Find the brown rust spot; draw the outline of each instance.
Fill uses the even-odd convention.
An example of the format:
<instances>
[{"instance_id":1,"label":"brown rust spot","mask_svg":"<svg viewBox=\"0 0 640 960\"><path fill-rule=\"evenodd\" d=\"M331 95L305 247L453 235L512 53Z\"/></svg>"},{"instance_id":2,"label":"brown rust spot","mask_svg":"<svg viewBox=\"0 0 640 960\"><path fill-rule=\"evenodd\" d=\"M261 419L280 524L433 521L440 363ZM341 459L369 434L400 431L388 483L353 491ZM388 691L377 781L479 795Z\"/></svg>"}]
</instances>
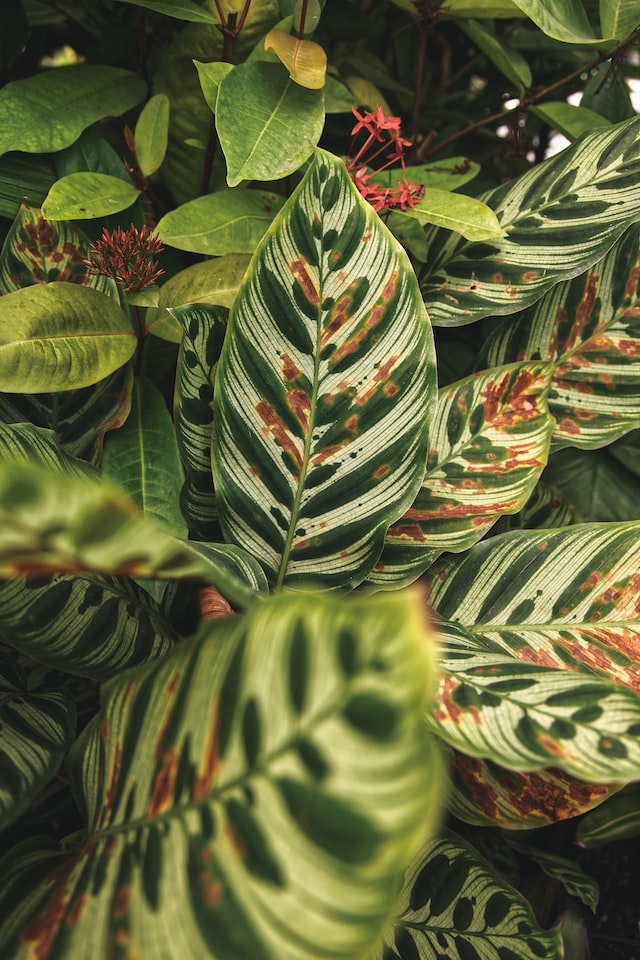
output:
<instances>
[{"instance_id":1,"label":"brown rust spot","mask_svg":"<svg viewBox=\"0 0 640 960\"><path fill-rule=\"evenodd\" d=\"M221 766L217 744L218 712L218 701L212 704L206 740L203 753L203 761L200 771L193 788L193 799L197 802L201 801L209 795Z\"/></svg>"},{"instance_id":2,"label":"brown rust spot","mask_svg":"<svg viewBox=\"0 0 640 960\"><path fill-rule=\"evenodd\" d=\"M282 375L287 382L292 382L299 378L302 374L302 370L297 365L292 357L289 354L285 353L281 355L282 367Z\"/></svg>"},{"instance_id":3,"label":"brown rust spot","mask_svg":"<svg viewBox=\"0 0 640 960\"><path fill-rule=\"evenodd\" d=\"M309 303L315 306L319 305L319 295L316 283L310 274L308 262L304 258L299 257L290 264L292 273L301 286L305 296Z\"/></svg>"},{"instance_id":4,"label":"brown rust spot","mask_svg":"<svg viewBox=\"0 0 640 960\"><path fill-rule=\"evenodd\" d=\"M155 776L152 795L148 810L149 817L160 815L170 808L172 803L179 760L177 750L168 750L162 756L161 767Z\"/></svg>"},{"instance_id":5,"label":"brown rust spot","mask_svg":"<svg viewBox=\"0 0 640 960\"><path fill-rule=\"evenodd\" d=\"M271 435L275 441L292 460L298 471L302 470L303 460L302 455L298 447L272 405L267 400L261 400L255 407L257 413L264 425L263 432L265 436Z\"/></svg>"}]
</instances>

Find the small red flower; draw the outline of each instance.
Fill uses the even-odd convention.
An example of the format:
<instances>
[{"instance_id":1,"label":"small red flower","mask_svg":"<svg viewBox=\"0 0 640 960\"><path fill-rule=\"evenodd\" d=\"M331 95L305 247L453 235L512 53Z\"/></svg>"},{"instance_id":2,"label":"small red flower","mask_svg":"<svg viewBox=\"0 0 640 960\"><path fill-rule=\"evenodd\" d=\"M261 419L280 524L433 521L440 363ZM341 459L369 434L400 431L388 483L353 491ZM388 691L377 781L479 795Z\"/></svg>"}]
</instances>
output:
<instances>
[{"instance_id":1,"label":"small red flower","mask_svg":"<svg viewBox=\"0 0 640 960\"><path fill-rule=\"evenodd\" d=\"M126 231L119 228L111 232L105 228L100 238L89 246L89 258L83 261L91 275L103 275L112 278L121 285L126 293L135 293L144 288L152 285L164 272L152 258L164 249L162 241L148 232L145 225L139 231L133 224Z\"/></svg>"},{"instance_id":2,"label":"small red flower","mask_svg":"<svg viewBox=\"0 0 640 960\"><path fill-rule=\"evenodd\" d=\"M402 138L400 131L400 117L386 115L379 105L376 111L365 111L361 114L353 108L353 113L357 121L352 130L352 143L346 165L353 182L362 196L376 211L397 209L406 210L418 204L424 193L424 186L413 181L409 182L405 176L398 180L396 187L383 187L378 184L370 182L373 175L399 163L404 170L406 166L404 159L404 148L411 145L411 141ZM363 145L354 153L355 140L362 130L369 134ZM374 171L373 161L378 161Z\"/></svg>"}]
</instances>

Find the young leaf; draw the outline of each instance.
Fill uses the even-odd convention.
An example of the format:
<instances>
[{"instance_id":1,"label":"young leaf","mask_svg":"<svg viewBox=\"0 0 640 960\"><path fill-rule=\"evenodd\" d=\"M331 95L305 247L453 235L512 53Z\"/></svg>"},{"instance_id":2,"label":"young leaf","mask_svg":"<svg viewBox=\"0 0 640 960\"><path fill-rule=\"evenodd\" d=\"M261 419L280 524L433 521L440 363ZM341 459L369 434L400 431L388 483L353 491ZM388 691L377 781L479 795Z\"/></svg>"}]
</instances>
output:
<instances>
[{"instance_id":1,"label":"young leaf","mask_svg":"<svg viewBox=\"0 0 640 960\"><path fill-rule=\"evenodd\" d=\"M15 150L31 153L55 152L72 144L86 127L106 116L118 116L133 107L145 97L146 85L128 70L104 65L79 65L67 67L61 67L6 84L0 91L0 112L4 120L0 132L0 154Z\"/></svg>"},{"instance_id":2,"label":"young leaf","mask_svg":"<svg viewBox=\"0 0 640 960\"><path fill-rule=\"evenodd\" d=\"M144 176L148 177L158 170L164 159L167 147L170 112L170 100L165 94L155 94L146 104L139 117L135 127L134 136L136 159L139 167Z\"/></svg>"},{"instance_id":3,"label":"young leaf","mask_svg":"<svg viewBox=\"0 0 640 960\"><path fill-rule=\"evenodd\" d=\"M502 228L493 210L485 204L474 198L435 188L429 188L418 204L404 212L404 215L416 218L421 225L432 224L457 232L470 241L478 241L505 236L505 232Z\"/></svg>"},{"instance_id":4,"label":"young leaf","mask_svg":"<svg viewBox=\"0 0 640 960\"><path fill-rule=\"evenodd\" d=\"M104 956L109 944L127 937L127 949L141 955L160 936L165 960L253 957L317 960L319 942L330 945L335 960L369 956L388 920L397 890L398 873L437 812L442 772L436 748L425 729L421 714L433 680L432 649L418 596L390 596L361 600L289 594L270 598L247 615L215 621L194 640L184 642L160 661L111 682L105 689L102 710L74 748L69 768L86 822L86 836L69 838L62 853L44 839L14 849L2 865L0 948L6 956L36 950L44 960L61 954Z\"/></svg>"},{"instance_id":5,"label":"young leaf","mask_svg":"<svg viewBox=\"0 0 640 960\"><path fill-rule=\"evenodd\" d=\"M419 957L447 958L453 960L530 960L535 957L547 960L561 960L563 954L559 930L543 931L536 923L531 908L517 892L496 877L479 854L449 830L442 837L423 846L406 870L403 887L397 903L395 925L371 960L415 960Z\"/></svg>"},{"instance_id":6,"label":"young leaf","mask_svg":"<svg viewBox=\"0 0 640 960\"><path fill-rule=\"evenodd\" d=\"M107 174L88 172L76 172L63 177L53 184L43 204L42 210L43 216L50 220L93 219L122 211L131 206L140 195L140 190L131 183Z\"/></svg>"},{"instance_id":7,"label":"young leaf","mask_svg":"<svg viewBox=\"0 0 640 960\"><path fill-rule=\"evenodd\" d=\"M584 524L555 531L525 531L502 535L474 546L462 558L438 564L431 570L431 601L437 616L449 621L442 629L448 650L439 706L430 722L450 744L465 753L488 758L509 769L529 771L553 765L585 781L608 782L634 779L640 762L640 706L637 647L640 630L637 569L640 556L640 523Z\"/></svg>"},{"instance_id":8,"label":"young leaf","mask_svg":"<svg viewBox=\"0 0 640 960\"><path fill-rule=\"evenodd\" d=\"M112 431L106 439L102 467L103 476L120 484L142 508L145 515L160 520L177 537L186 537L187 530L179 508L179 498L183 475L172 420L161 393L147 378L138 378L134 383L131 411L124 425L116 431Z\"/></svg>"},{"instance_id":9,"label":"young leaf","mask_svg":"<svg viewBox=\"0 0 640 960\"><path fill-rule=\"evenodd\" d=\"M0 727L2 734L0 741L0 830L4 828L17 817L46 784L58 768L75 735L75 706L72 696L67 689L54 690L30 686L27 675L13 659L0 651Z\"/></svg>"},{"instance_id":10,"label":"young leaf","mask_svg":"<svg viewBox=\"0 0 640 960\"><path fill-rule=\"evenodd\" d=\"M179 452L185 469L186 477L180 496L180 506L192 538L213 541L222 540L218 519L218 507L214 489L211 462L211 450L213 427L213 402L215 373L227 325L228 310L222 308L203 304L186 306L172 311L173 316L184 332L178 362L174 400L174 413L175 431Z\"/></svg>"},{"instance_id":11,"label":"young leaf","mask_svg":"<svg viewBox=\"0 0 640 960\"><path fill-rule=\"evenodd\" d=\"M415 579L443 552L463 552L481 538L500 516L516 512L526 503L546 463L553 426L546 400L552 369L551 365L531 362L495 369L471 376L440 390L436 414L431 425L426 470L416 499L402 517L388 528L382 554L369 579L378 583L390 583Z\"/></svg>"},{"instance_id":12,"label":"young leaf","mask_svg":"<svg viewBox=\"0 0 640 960\"><path fill-rule=\"evenodd\" d=\"M233 308L219 366L215 399L213 466L225 538L249 549L263 564L274 583L307 578L325 584L354 585L367 576L381 548L385 529L411 504L424 469L427 428L434 399L435 379L431 333L407 255L356 191L341 161L319 150L315 162L259 247Z\"/></svg>"},{"instance_id":13,"label":"young leaf","mask_svg":"<svg viewBox=\"0 0 640 960\"><path fill-rule=\"evenodd\" d=\"M324 122L323 98L320 90L305 89L290 79L280 64L251 62L241 64L226 76L220 84L216 107L216 128L227 163L227 182L231 188L244 180L277 180L295 171L310 156L320 137Z\"/></svg>"},{"instance_id":14,"label":"young leaf","mask_svg":"<svg viewBox=\"0 0 640 960\"><path fill-rule=\"evenodd\" d=\"M19 289L0 298L0 377L3 391L29 393L71 390L94 384L122 366L134 355L137 343L130 321L114 299L92 288L70 283L55 282Z\"/></svg>"},{"instance_id":15,"label":"young leaf","mask_svg":"<svg viewBox=\"0 0 640 960\"><path fill-rule=\"evenodd\" d=\"M601 447L630 430L640 420L640 382L637 371L640 348L640 328L637 315L640 304L640 228L634 225L600 261L582 276L556 285L533 307L496 327L487 339L478 357L478 367L491 366L515 360L535 357L555 363L549 398L549 408L555 418L554 439L559 443L585 448ZM576 492L588 495L587 487Z\"/></svg>"},{"instance_id":16,"label":"young leaf","mask_svg":"<svg viewBox=\"0 0 640 960\"><path fill-rule=\"evenodd\" d=\"M637 118L583 135L561 153L542 162L523 175L480 197L494 210L506 237L480 243L465 241L456 236L444 236L434 228L427 233L430 244L429 258L420 280L432 322L446 326L466 324L486 316L510 315L534 302L559 281L578 276L599 259L640 215L640 118Z\"/></svg>"},{"instance_id":17,"label":"young leaf","mask_svg":"<svg viewBox=\"0 0 640 960\"><path fill-rule=\"evenodd\" d=\"M327 57L323 48L318 44L312 41L299 39L280 29L272 29L265 38L264 43L265 50L275 53L287 69L291 78L302 87L309 89L322 89L325 84L327 65Z\"/></svg>"},{"instance_id":18,"label":"young leaf","mask_svg":"<svg viewBox=\"0 0 640 960\"><path fill-rule=\"evenodd\" d=\"M157 225L156 233L165 244L184 250L211 256L246 253L252 253L284 202L284 198L270 192L250 190L226 191L197 198L165 214Z\"/></svg>"}]
</instances>

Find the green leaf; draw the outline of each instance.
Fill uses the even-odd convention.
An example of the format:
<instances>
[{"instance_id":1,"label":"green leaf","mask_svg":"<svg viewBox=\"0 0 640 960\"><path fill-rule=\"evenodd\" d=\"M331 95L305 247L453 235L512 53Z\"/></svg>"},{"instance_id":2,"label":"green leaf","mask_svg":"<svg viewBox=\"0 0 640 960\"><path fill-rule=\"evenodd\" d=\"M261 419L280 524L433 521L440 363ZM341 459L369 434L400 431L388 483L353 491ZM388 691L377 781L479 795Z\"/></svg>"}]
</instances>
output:
<instances>
[{"instance_id":1,"label":"green leaf","mask_svg":"<svg viewBox=\"0 0 640 960\"><path fill-rule=\"evenodd\" d=\"M535 357L555 364L548 405L556 421L554 437L557 443L586 448L601 447L627 432L640 421L640 384L637 371L640 348L640 328L637 317L640 300L637 279L640 272L640 227L634 225L604 257L582 276L556 285L533 307L497 326L486 340L477 362L480 367ZM588 497L589 489L575 491Z\"/></svg>"},{"instance_id":2,"label":"green leaf","mask_svg":"<svg viewBox=\"0 0 640 960\"><path fill-rule=\"evenodd\" d=\"M546 463L553 425L545 402L552 370L549 364L531 363L498 368L468 377L440 390L436 414L431 425L426 470L418 495L404 516L389 527L382 555L369 579L377 583L391 583L415 579L443 552L462 552L479 540L500 516L517 512L527 501Z\"/></svg>"},{"instance_id":3,"label":"green leaf","mask_svg":"<svg viewBox=\"0 0 640 960\"><path fill-rule=\"evenodd\" d=\"M455 231L470 241L478 241L505 236L505 232L501 227L493 210L484 203L474 198L430 187L418 204L404 212L404 215L417 219L421 225L431 224Z\"/></svg>"},{"instance_id":4,"label":"green leaf","mask_svg":"<svg viewBox=\"0 0 640 960\"><path fill-rule=\"evenodd\" d=\"M612 446L599 450L586 450L566 449L553 454L544 475L545 479L557 486L574 505L583 520L592 521L619 521L640 519L640 500L638 496L638 477L614 456Z\"/></svg>"},{"instance_id":5,"label":"green leaf","mask_svg":"<svg viewBox=\"0 0 640 960\"><path fill-rule=\"evenodd\" d=\"M75 707L73 699L67 689L54 690L30 686L28 676L13 659L0 651L0 727L2 731L0 742L0 830L4 828L17 817L46 784L58 768L75 735Z\"/></svg>"},{"instance_id":6,"label":"green leaf","mask_svg":"<svg viewBox=\"0 0 640 960\"><path fill-rule=\"evenodd\" d=\"M561 153L537 165L523 175L480 198L494 210L506 237L480 243L465 241L456 236L445 236L433 228L427 233L430 246L428 265L421 274L421 285L432 322L446 326L464 325L485 316L509 315L531 304L558 281L578 276L599 259L640 215L640 117L584 135Z\"/></svg>"},{"instance_id":7,"label":"green leaf","mask_svg":"<svg viewBox=\"0 0 640 960\"><path fill-rule=\"evenodd\" d=\"M39 208L55 178L55 172L48 158L34 157L32 158L16 154L0 157L0 216L11 219L18 215L21 205L26 204Z\"/></svg>"},{"instance_id":8,"label":"green leaf","mask_svg":"<svg viewBox=\"0 0 640 960\"><path fill-rule=\"evenodd\" d=\"M227 163L227 182L231 188L244 180L278 180L294 172L310 156L320 137L324 122L323 91L303 88L294 82L281 65L262 62L252 62L239 65L224 78L219 87L216 109L216 128Z\"/></svg>"},{"instance_id":9,"label":"green leaf","mask_svg":"<svg viewBox=\"0 0 640 960\"><path fill-rule=\"evenodd\" d=\"M212 113L216 114L218 90L221 82L234 68L233 64L222 61L207 62L193 61L196 68L204 97Z\"/></svg>"},{"instance_id":10,"label":"green leaf","mask_svg":"<svg viewBox=\"0 0 640 960\"><path fill-rule=\"evenodd\" d=\"M515 84L517 91L521 94L532 85L533 80L530 67L520 52L502 37L497 38L493 30L488 29L476 20L471 19L460 23L461 28L474 43L491 61L505 77Z\"/></svg>"},{"instance_id":11,"label":"green leaf","mask_svg":"<svg viewBox=\"0 0 640 960\"><path fill-rule=\"evenodd\" d=\"M640 706L637 647L640 625L637 597L640 553L640 523L584 524L555 531L521 531L497 537L474 546L462 557L432 567L430 603L443 621L442 634L446 648L439 706L430 721L448 743L467 754L488 758L510 769L527 771L553 766L583 780L602 783L635 779L640 759Z\"/></svg>"},{"instance_id":12,"label":"green leaf","mask_svg":"<svg viewBox=\"0 0 640 960\"><path fill-rule=\"evenodd\" d=\"M70 838L59 853L45 837L14 849L2 865L0 950L16 958L37 950L43 960L64 954L104 956L114 938L127 937L127 949L141 955L154 940L162 917L162 953L167 959L244 957L316 960L319 942L328 945L335 960L367 957L386 926L397 890L398 875L438 807L441 765L420 715L433 679L430 639L417 595L346 600L310 594L273 597L247 615L214 622L194 640L184 642L159 662L111 682L104 690L102 710L73 750L69 770L86 822L86 836ZM374 713L357 709L366 699Z\"/></svg>"},{"instance_id":13,"label":"green leaf","mask_svg":"<svg viewBox=\"0 0 640 960\"><path fill-rule=\"evenodd\" d=\"M576 838L580 846L588 848L595 848L611 842L637 837L640 833L640 784L636 783L630 785L581 820L578 826Z\"/></svg>"},{"instance_id":14,"label":"green leaf","mask_svg":"<svg viewBox=\"0 0 640 960\"><path fill-rule=\"evenodd\" d=\"M38 283L65 281L92 287L117 298L117 287L112 279L99 275L89 275L84 261L88 256L89 244L85 236L71 223L46 221L40 210L22 205L5 239L0 256L0 294L5 294Z\"/></svg>"},{"instance_id":15,"label":"green leaf","mask_svg":"<svg viewBox=\"0 0 640 960\"><path fill-rule=\"evenodd\" d=\"M226 330L228 311L223 308L203 304L198 306L189 305L172 311L173 316L184 332L178 361L174 399L174 417L176 438L186 477L180 496L181 510L193 538L213 541L222 539L218 519L218 507L214 489L211 462L211 451L213 427L213 404L215 372Z\"/></svg>"},{"instance_id":16,"label":"green leaf","mask_svg":"<svg viewBox=\"0 0 640 960\"><path fill-rule=\"evenodd\" d=\"M238 548L222 544L211 546L206 554L191 544L175 538L158 523L146 517L121 488L106 482L100 484L79 478L54 476L45 469L19 464L0 464L0 576L12 577L24 573L82 573L164 580L200 578L214 586L235 605L243 607L253 604L264 580L264 574L255 559L248 564L243 550L240 561Z\"/></svg>"},{"instance_id":17,"label":"green leaf","mask_svg":"<svg viewBox=\"0 0 640 960\"><path fill-rule=\"evenodd\" d=\"M405 175L407 180L421 183L429 190L433 188L445 191L452 191L457 189L475 178L480 171L480 165L463 157L453 157L439 162L434 162L406 167L402 170L397 169L389 169L372 174L371 181L385 187L396 187L400 173Z\"/></svg>"},{"instance_id":18,"label":"green leaf","mask_svg":"<svg viewBox=\"0 0 640 960\"><path fill-rule=\"evenodd\" d=\"M218 193L197 198L164 215L157 226L156 233L165 244L184 250L212 256L253 252L284 202L284 198L270 192L253 190L237 190Z\"/></svg>"},{"instance_id":19,"label":"green leaf","mask_svg":"<svg viewBox=\"0 0 640 960\"><path fill-rule=\"evenodd\" d=\"M131 206L140 195L140 190L131 183L107 174L88 172L76 172L63 177L53 184L43 204L42 210L43 216L50 220L92 219L119 212Z\"/></svg>"},{"instance_id":20,"label":"green leaf","mask_svg":"<svg viewBox=\"0 0 640 960\"><path fill-rule=\"evenodd\" d=\"M480 855L451 831L445 831L442 837L423 846L407 869L396 909L395 926L386 939L386 947L376 951L372 960L384 960L388 957L400 960L414 960L419 957L445 957L449 960L529 960L536 958L561 960L563 955L559 930L544 931L537 925L530 907L516 891L497 878Z\"/></svg>"},{"instance_id":21,"label":"green leaf","mask_svg":"<svg viewBox=\"0 0 640 960\"><path fill-rule=\"evenodd\" d=\"M102 468L104 477L118 483L143 510L145 515L160 520L178 537L186 537L187 530L179 508L179 498L183 477L171 416L160 391L146 378L138 378L134 384L131 411L124 425L108 435L105 445Z\"/></svg>"},{"instance_id":22,"label":"green leaf","mask_svg":"<svg viewBox=\"0 0 640 960\"><path fill-rule=\"evenodd\" d=\"M102 65L79 65L68 67L61 67L6 84L0 91L0 112L4 118L0 135L0 153L17 150L29 153L55 152L72 144L86 127L106 116L119 116L139 103L145 97L146 85L128 70Z\"/></svg>"},{"instance_id":23,"label":"green leaf","mask_svg":"<svg viewBox=\"0 0 640 960\"><path fill-rule=\"evenodd\" d=\"M603 37L610 37L620 41L626 39L640 24L640 12L636 0L600 0L599 5L601 29Z\"/></svg>"},{"instance_id":24,"label":"green leaf","mask_svg":"<svg viewBox=\"0 0 640 960\"><path fill-rule=\"evenodd\" d=\"M553 129L559 132L572 141L584 133L602 127L610 126L610 122L607 118L594 111L582 106L578 106L562 101L541 102L530 108L532 112L546 123Z\"/></svg>"},{"instance_id":25,"label":"green leaf","mask_svg":"<svg viewBox=\"0 0 640 960\"><path fill-rule=\"evenodd\" d=\"M149 177L160 168L164 159L167 147L170 112L170 100L165 94L155 94L145 105L137 121L134 133L136 159L140 170L144 176Z\"/></svg>"},{"instance_id":26,"label":"green leaf","mask_svg":"<svg viewBox=\"0 0 640 960\"><path fill-rule=\"evenodd\" d=\"M175 343L181 343L183 332L181 324L173 315L173 310L184 305L191 305L200 303L209 304L230 308L233 304L250 261L250 256L243 254L229 254L229 255L203 261L181 270L162 285L159 292L158 309L149 311L146 318L146 324L148 332Z\"/></svg>"},{"instance_id":27,"label":"green leaf","mask_svg":"<svg viewBox=\"0 0 640 960\"><path fill-rule=\"evenodd\" d=\"M515 5L541 29L547 36L565 43L588 44L597 43L601 40L595 37L587 16L582 0L514 0Z\"/></svg>"},{"instance_id":28,"label":"green leaf","mask_svg":"<svg viewBox=\"0 0 640 960\"><path fill-rule=\"evenodd\" d=\"M94 383L121 367L133 356L137 343L129 319L113 299L91 288L71 283L56 282L19 289L0 298L0 375L3 391L31 393L77 389Z\"/></svg>"},{"instance_id":29,"label":"green leaf","mask_svg":"<svg viewBox=\"0 0 640 960\"><path fill-rule=\"evenodd\" d=\"M510 837L509 842L511 847L519 853L523 854L536 863L546 875L559 881L569 895L577 898L595 913L599 897L599 886L596 880L586 875L582 870L577 862L544 849L525 843L517 841Z\"/></svg>"},{"instance_id":30,"label":"green leaf","mask_svg":"<svg viewBox=\"0 0 640 960\"><path fill-rule=\"evenodd\" d=\"M117 2L126 3L148 9L173 18L194 22L213 24L219 24L219 17L212 13L205 7L190 0L117 0Z\"/></svg>"},{"instance_id":31,"label":"green leaf","mask_svg":"<svg viewBox=\"0 0 640 960\"><path fill-rule=\"evenodd\" d=\"M466 18L472 17L479 18L515 18L521 16L521 11L513 0L444 0L441 9L443 17Z\"/></svg>"},{"instance_id":32,"label":"green leaf","mask_svg":"<svg viewBox=\"0 0 640 960\"><path fill-rule=\"evenodd\" d=\"M380 551L386 528L411 504L422 476L426 449L426 430L434 401L435 377L431 332L405 252L354 188L341 161L319 150L314 163L259 247L234 305L218 369L214 425L213 464L222 525L227 540L245 546L259 559L274 582L310 579L323 584L355 585L368 574Z\"/></svg>"}]
</instances>

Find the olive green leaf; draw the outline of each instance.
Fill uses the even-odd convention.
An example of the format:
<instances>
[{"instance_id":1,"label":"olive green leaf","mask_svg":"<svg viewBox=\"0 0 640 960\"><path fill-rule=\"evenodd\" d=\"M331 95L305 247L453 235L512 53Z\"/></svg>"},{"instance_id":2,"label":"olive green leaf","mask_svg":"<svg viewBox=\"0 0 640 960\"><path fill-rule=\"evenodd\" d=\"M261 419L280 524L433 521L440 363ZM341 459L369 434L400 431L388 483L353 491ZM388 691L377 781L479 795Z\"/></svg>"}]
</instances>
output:
<instances>
[{"instance_id":1,"label":"olive green leaf","mask_svg":"<svg viewBox=\"0 0 640 960\"><path fill-rule=\"evenodd\" d=\"M161 167L167 148L170 111L170 100L165 94L156 94L145 104L136 124L134 134L135 151L138 167L144 176L149 177Z\"/></svg>"},{"instance_id":2,"label":"olive green leaf","mask_svg":"<svg viewBox=\"0 0 640 960\"><path fill-rule=\"evenodd\" d=\"M101 711L74 747L69 768L87 832L67 839L62 850L43 837L13 849L0 869L0 951L17 960L37 951L43 960L72 955L79 960L105 956L114 940L136 953L159 952L168 960L252 957L264 959L317 960L319 942L334 960L368 956L388 922L397 890L398 875L437 813L442 773L438 752L421 719L426 697L433 686L432 645L417 594L346 600L313 594L289 594L271 598L244 615L216 621L144 670L131 671L105 685Z\"/></svg>"},{"instance_id":3,"label":"olive green leaf","mask_svg":"<svg viewBox=\"0 0 640 960\"><path fill-rule=\"evenodd\" d=\"M128 183L119 177L101 173L80 171L63 176L53 184L42 206L43 216L50 220L77 220L97 218L120 212L130 207L140 195L141 191L130 182Z\"/></svg>"},{"instance_id":4,"label":"olive green leaf","mask_svg":"<svg viewBox=\"0 0 640 960\"><path fill-rule=\"evenodd\" d=\"M434 400L435 372L430 328L406 253L356 191L341 161L322 151L260 245L234 303L218 369L214 406L213 465L222 526L227 540L247 548L262 563L274 584L307 578L323 584L356 584L369 573L380 551L385 530L411 504L423 474L426 451L426 432Z\"/></svg>"}]
</instances>

